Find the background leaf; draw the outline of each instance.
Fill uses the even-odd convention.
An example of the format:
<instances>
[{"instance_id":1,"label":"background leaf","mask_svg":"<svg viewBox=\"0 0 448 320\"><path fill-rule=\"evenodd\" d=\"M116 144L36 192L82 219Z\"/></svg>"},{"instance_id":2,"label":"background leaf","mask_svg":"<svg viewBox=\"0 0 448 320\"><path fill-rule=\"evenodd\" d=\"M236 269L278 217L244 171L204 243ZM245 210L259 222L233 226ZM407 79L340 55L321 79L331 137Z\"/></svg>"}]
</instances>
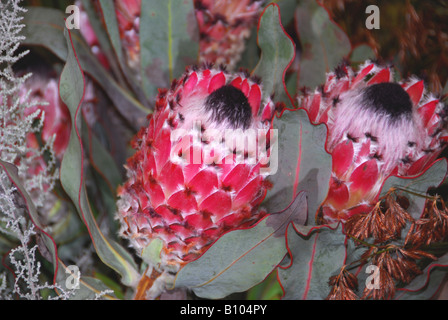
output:
<instances>
[{"instance_id":1,"label":"background leaf","mask_svg":"<svg viewBox=\"0 0 448 320\"><path fill-rule=\"evenodd\" d=\"M99 2L108 34L112 45L120 63L124 62L123 51L121 44L121 40L116 15L114 2L109 0L99 0Z\"/></svg>"},{"instance_id":2,"label":"background leaf","mask_svg":"<svg viewBox=\"0 0 448 320\"><path fill-rule=\"evenodd\" d=\"M172 80L181 76L187 66L198 62L199 48L199 33L193 5L193 1L177 0L168 0L164 1L154 0L147 0L142 2L141 12L146 13L141 15L140 26L141 68L141 76L143 83L143 87L148 99L153 100L157 93L157 89L168 87Z\"/></svg>"},{"instance_id":3,"label":"background leaf","mask_svg":"<svg viewBox=\"0 0 448 320\"><path fill-rule=\"evenodd\" d=\"M115 54L116 59L110 60L114 65L114 61L118 61L119 68L123 72L114 74L120 79L123 74L127 81L121 81L120 84L124 86L128 84L140 102L146 100L140 84L134 72L132 72L127 64L123 49L121 36L118 24L114 1L106 0L99 0L102 16L102 20L104 20L109 40Z\"/></svg>"},{"instance_id":4,"label":"background leaf","mask_svg":"<svg viewBox=\"0 0 448 320\"><path fill-rule=\"evenodd\" d=\"M366 44L361 44L363 45L359 45L354 48L353 49L350 55L350 60L352 65L355 64L361 64L368 60L374 61L377 57L374 50L368 45Z\"/></svg>"},{"instance_id":5,"label":"background leaf","mask_svg":"<svg viewBox=\"0 0 448 320\"><path fill-rule=\"evenodd\" d=\"M72 117L72 128L69 144L61 165L60 176L61 183L64 189L75 205L81 217L89 231L93 244L101 260L107 265L116 271L122 276L122 280L124 284L131 285L137 281L138 275L137 268L130 254L120 246L106 237L99 228L92 214L85 189L83 177L83 149L80 138L81 121L80 116L80 109L84 93L84 80L82 71L78 63L77 58L73 50L69 50L66 64L61 75L60 84L60 94L62 99L69 109ZM72 48L70 35L68 32L67 39L68 48Z\"/></svg>"},{"instance_id":6,"label":"background leaf","mask_svg":"<svg viewBox=\"0 0 448 320\"><path fill-rule=\"evenodd\" d=\"M351 51L351 46L350 41L345 33L335 22L331 20L327 10L316 1L300 1L297 6L296 11L296 26L302 50L299 74L298 86L303 87L314 88L324 83L326 78L326 73L331 71L347 57Z\"/></svg>"},{"instance_id":7,"label":"background leaf","mask_svg":"<svg viewBox=\"0 0 448 320\"><path fill-rule=\"evenodd\" d=\"M287 91L284 83L284 79L286 71L294 59L295 55L295 45L284 29L281 22L279 5L272 3L265 8L259 21L258 30L258 45L261 50L261 57L253 73L261 77L263 81L263 91L264 97L270 96L275 93L275 100L285 102L294 106L294 102Z\"/></svg>"},{"instance_id":8,"label":"background leaf","mask_svg":"<svg viewBox=\"0 0 448 320\"><path fill-rule=\"evenodd\" d=\"M344 264L345 254L346 249L345 244L345 236L342 232L342 226L333 229L327 226L321 226L312 228L291 224L288 229L287 236L288 248L292 262L289 266L279 268L278 276L285 293L283 299L306 300L322 300L326 298L331 290L328 284L329 278L337 273Z\"/></svg>"},{"instance_id":9,"label":"background leaf","mask_svg":"<svg viewBox=\"0 0 448 320\"><path fill-rule=\"evenodd\" d=\"M82 6L84 10L88 17L89 22L95 35L97 39L102 52L106 57L109 66L115 77L117 77L121 80L118 81L121 85L123 82L121 75L121 71L117 63L116 64L117 58L115 52L112 46L111 41L107 32L104 27L103 20L99 15L95 7L95 3L90 0L81 0Z\"/></svg>"}]
</instances>

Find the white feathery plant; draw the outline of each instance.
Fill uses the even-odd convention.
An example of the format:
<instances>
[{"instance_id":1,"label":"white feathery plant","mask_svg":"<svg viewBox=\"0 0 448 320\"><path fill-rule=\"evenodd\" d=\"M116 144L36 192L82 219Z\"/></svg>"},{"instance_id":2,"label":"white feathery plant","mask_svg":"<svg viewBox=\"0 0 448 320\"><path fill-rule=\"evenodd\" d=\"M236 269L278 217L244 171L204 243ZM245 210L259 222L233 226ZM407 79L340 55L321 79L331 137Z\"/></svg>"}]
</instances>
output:
<instances>
[{"instance_id":1,"label":"white feathery plant","mask_svg":"<svg viewBox=\"0 0 448 320\"><path fill-rule=\"evenodd\" d=\"M53 188L56 177L55 166L55 159L52 145L54 139L42 147L36 148L28 146L27 138L29 134L38 133L43 126L44 114L39 110L30 113L30 108L44 103L39 101L30 101L28 92L25 96L18 94L31 74L19 76L14 72L13 67L28 51L18 52L19 45L25 38L19 34L24 26L21 22L23 13L27 10L19 6L20 0L0 0L0 160L17 165L19 176L23 185L32 198L34 205L37 209L42 209ZM16 248L11 249L8 254L8 262L12 267L15 275L14 286L8 286L7 272L0 274L0 299L11 299L15 298L35 300L42 299L41 290L46 289L58 289L62 294L55 297L59 299L69 298L71 293L58 286L50 285L40 279L41 271L41 265L36 255L37 245L32 245L32 239L36 232L34 226L28 217L24 209L23 201L6 173L2 170L0 174L0 234L5 235L7 239L17 239L19 244ZM44 160L44 164L36 168Z\"/></svg>"}]
</instances>

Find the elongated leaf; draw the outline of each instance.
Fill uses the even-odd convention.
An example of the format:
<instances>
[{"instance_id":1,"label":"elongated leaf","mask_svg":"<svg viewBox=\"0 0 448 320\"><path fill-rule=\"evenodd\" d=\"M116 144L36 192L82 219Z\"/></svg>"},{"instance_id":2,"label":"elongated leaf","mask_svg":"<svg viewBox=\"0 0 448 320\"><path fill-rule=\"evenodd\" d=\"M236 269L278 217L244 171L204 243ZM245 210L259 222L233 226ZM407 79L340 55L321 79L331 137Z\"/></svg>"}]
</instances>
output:
<instances>
[{"instance_id":1,"label":"elongated leaf","mask_svg":"<svg viewBox=\"0 0 448 320\"><path fill-rule=\"evenodd\" d=\"M328 13L325 8L316 1L299 1L296 11L296 26L303 51L301 58L298 86L302 87L305 86L313 89L318 86L324 83L326 78L326 73L332 70L348 56L351 50L351 45L347 36L337 24L331 20Z\"/></svg>"},{"instance_id":2,"label":"elongated leaf","mask_svg":"<svg viewBox=\"0 0 448 320\"><path fill-rule=\"evenodd\" d=\"M88 127L87 123L83 120L82 140L86 148L86 152L89 158L89 163L93 169L91 178L94 182L96 190L100 195L99 199L95 199L106 214L109 223L110 233L118 234L119 225L115 218L115 213L117 212L116 201L116 191L118 187L122 182L122 178L115 161L112 156L100 142L94 133L92 129Z\"/></svg>"},{"instance_id":3,"label":"elongated leaf","mask_svg":"<svg viewBox=\"0 0 448 320\"><path fill-rule=\"evenodd\" d=\"M115 9L114 2L109 0L99 0L99 1L108 33L111 41L111 43L120 62L124 61L123 54L117 20Z\"/></svg>"},{"instance_id":4,"label":"elongated leaf","mask_svg":"<svg viewBox=\"0 0 448 320\"><path fill-rule=\"evenodd\" d=\"M253 73L261 77L263 81L263 93L265 97L275 94L275 99L294 106L294 102L287 91L284 83L284 79L286 71L294 59L295 55L295 47L294 43L284 29L281 22L279 5L272 3L265 8L259 21L258 30L258 44L261 50L261 57Z\"/></svg>"},{"instance_id":5,"label":"elongated leaf","mask_svg":"<svg viewBox=\"0 0 448 320\"><path fill-rule=\"evenodd\" d=\"M90 0L81 0L82 6L88 17L90 25L97 39L102 52L106 57L109 66L116 77L120 77L120 72L119 67L116 62L115 64L116 58L115 54L107 32L104 27L103 22L96 9L94 3ZM122 80L120 79L119 83L122 83Z\"/></svg>"},{"instance_id":6,"label":"elongated leaf","mask_svg":"<svg viewBox=\"0 0 448 320\"><path fill-rule=\"evenodd\" d=\"M289 266L280 268L278 272L279 279L284 290L284 299L305 300L322 300L326 298L330 292L330 288L328 284L329 278L337 273L344 263L345 255L345 236L342 232L342 226L334 229L327 226L312 227L307 227L290 224L287 235L288 246L292 262Z\"/></svg>"},{"instance_id":7,"label":"elongated leaf","mask_svg":"<svg viewBox=\"0 0 448 320\"><path fill-rule=\"evenodd\" d=\"M53 284L69 290L66 286L66 282L69 275L70 274L65 271L68 270L66 265L59 259L57 246L51 235L44 231L45 227L40 220L41 219L32 201L25 188L22 184L17 172L17 168L11 164L0 160L0 165L6 173L11 181L17 189L24 201L27 212L37 231L40 240L40 245L46 247L39 250L45 250L50 254L54 272ZM72 299L78 299L87 298L91 299L95 298L95 295L107 289L98 279L91 279L89 280L82 276L79 280L79 288L74 291L74 295L69 296ZM106 295L102 298L114 298L110 295Z\"/></svg>"},{"instance_id":8,"label":"elongated leaf","mask_svg":"<svg viewBox=\"0 0 448 320\"><path fill-rule=\"evenodd\" d=\"M224 235L215 243L198 259L188 264L180 270L176 278L175 287L179 288L184 287L191 289L200 297L216 299L224 297L232 293L245 291L262 281L281 261L287 252L284 235L288 224L293 221L302 222L302 217L306 215L306 197L304 193L299 193L292 205L282 212L270 215L265 218L252 228L233 231Z\"/></svg>"},{"instance_id":9,"label":"elongated leaf","mask_svg":"<svg viewBox=\"0 0 448 320\"><path fill-rule=\"evenodd\" d=\"M326 126L322 125L314 126L309 121L308 116L304 110L285 110L279 118L275 118L273 124L274 128L278 129L278 169L276 174L269 177L269 180L273 183L273 187L268 193L264 204L268 212L277 212L283 210L295 197L301 191L305 191L308 195L308 210L310 216L314 216L319 205L323 201L327 194L331 172L331 156L326 152L325 147L327 132ZM311 219L307 223L312 223Z\"/></svg>"},{"instance_id":10,"label":"elongated leaf","mask_svg":"<svg viewBox=\"0 0 448 320\"><path fill-rule=\"evenodd\" d=\"M59 58L63 60L67 55L67 48L65 39L63 35L63 32L65 25L64 19L65 15L59 10L51 8L33 7L29 7L24 15L24 20L23 22L25 26L22 32L26 38L23 43L26 45L34 45L47 47Z\"/></svg>"},{"instance_id":11,"label":"elongated leaf","mask_svg":"<svg viewBox=\"0 0 448 320\"><path fill-rule=\"evenodd\" d=\"M112 156L101 143L93 132L91 128L88 128L86 123L84 120L82 125L86 125L87 129L83 130L83 141L85 141L86 146L91 163L95 170L99 173L106 183L110 189L113 194L116 190L116 189L122 182L122 178L119 170Z\"/></svg>"},{"instance_id":12,"label":"elongated leaf","mask_svg":"<svg viewBox=\"0 0 448 320\"><path fill-rule=\"evenodd\" d=\"M122 73L126 79L127 82L140 101L146 100L140 84L135 74L130 69L126 61L126 58L123 52L122 40L120 34L114 2L109 0L100 0L99 2L101 7L102 17L105 23L107 32L112 46L114 50L116 57L113 61L118 61L119 68L122 70ZM121 74L118 75L121 77Z\"/></svg>"},{"instance_id":13,"label":"elongated leaf","mask_svg":"<svg viewBox=\"0 0 448 320\"><path fill-rule=\"evenodd\" d=\"M83 148L80 137L81 127L80 109L84 93L84 80L83 73L79 65L76 54L73 50L69 50L66 64L61 75L60 84L60 94L62 99L69 109L72 117L72 128L69 144L61 165L60 175L61 183L65 190L72 200L76 207L89 232L94 246L101 260L107 265L116 271L122 276L122 280L124 284L131 285L137 281L138 275L137 268L129 253L116 243L106 237L99 228L91 212L84 184L83 165ZM67 34L67 43L69 48L72 48L72 40L69 32L65 31Z\"/></svg>"},{"instance_id":14,"label":"elongated leaf","mask_svg":"<svg viewBox=\"0 0 448 320\"><path fill-rule=\"evenodd\" d=\"M168 87L173 78L177 78L185 71L185 67L198 62L199 46L199 33L194 11L193 1L173 0L160 1L158 0L147 0L142 2L141 12L142 12L140 23L141 67L141 76L143 80L143 87L149 99L154 99L157 93L157 88Z\"/></svg>"},{"instance_id":15,"label":"elongated leaf","mask_svg":"<svg viewBox=\"0 0 448 320\"><path fill-rule=\"evenodd\" d=\"M145 105L146 101L139 101L125 88L119 85L103 67L96 58L78 32L73 32L72 38L82 69L95 79L108 95L121 115L137 130L143 125L146 116L151 110ZM23 35L27 37L23 45L44 46L64 62L68 53L66 41L63 34L65 28L64 15L61 11L50 8L38 7L30 7L24 17L25 28L23 30Z\"/></svg>"}]
</instances>

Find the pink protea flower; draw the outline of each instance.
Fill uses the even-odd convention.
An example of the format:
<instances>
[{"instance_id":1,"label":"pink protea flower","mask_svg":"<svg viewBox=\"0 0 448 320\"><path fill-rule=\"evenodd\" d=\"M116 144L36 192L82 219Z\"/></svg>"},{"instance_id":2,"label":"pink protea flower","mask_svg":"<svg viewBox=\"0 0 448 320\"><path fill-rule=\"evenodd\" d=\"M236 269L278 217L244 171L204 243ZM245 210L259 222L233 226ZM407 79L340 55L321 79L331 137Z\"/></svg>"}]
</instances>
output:
<instances>
[{"instance_id":1,"label":"pink protea flower","mask_svg":"<svg viewBox=\"0 0 448 320\"><path fill-rule=\"evenodd\" d=\"M35 72L24 84L20 89L19 94L22 99L30 99L38 103L25 111L25 116L32 114L38 110L40 111L38 118L43 118L42 127L38 136L34 133L29 134L27 138L27 142L30 147L34 148L41 144L48 144L52 139L52 149L57 160L61 161L69 143L71 128L71 116L68 108L61 99L59 93L59 81L56 74L42 72ZM96 116L92 110L96 100L94 83L88 79L86 83L84 98L84 106L82 110L85 119L90 126L96 121Z\"/></svg>"},{"instance_id":2,"label":"pink protea flower","mask_svg":"<svg viewBox=\"0 0 448 320\"><path fill-rule=\"evenodd\" d=\"M345 221L356 213L368 211L376 201L385 180L392 175L405 177L419 174L429 167L439 156L448 138L445 128L446 107L430 93L425 92L423 81L413 78L400 83L394 82L392 70L387 67L382 67L367 61L357 73L347 66L341 66L327 75L326 83L312 94L305 94L299 98L299 105L307 110L311 121L315 123L325 123L328 128L327 150L332 154L332 174L328 196L319 208L317 220L321 222Z\"/></svg>"},{"instance_id":3,"label":"pink protea flower","mask_svg":"<svg viewBox=\"0 0 448 320\"><path fill-rule=\"evenodd\" d=\"M132 142L136 152L127 162L128 181L119 189L118 218L121 223L121 235L130 241L139 254L154 239L162 239L163 246L160 266L153 266L161 275L161 283L169 282L180 267L196 258L226 231L237 228L247 227L259 220L265 213L258 208L269 186L265 178L269 175L268 161L270 156L271 122L275 108L270 98L262 99L262 88L258 79L250 78L244 74L230 74L224 71L206 68L191 68L167 90L159 90L155 112L150 118L149 126L141 129ZM247 146L238 145L243 141ZM148 295L154 297L154 292Z\"/></svg>"},{"instance_id":4,"label":"pink protea flower","mask_svg":"<svg viewBox=\"0 0 448 320\"><path fill-rule=\"evenodd\" d=\"M44 117L43 125L40 135L43 143L47 143L54 138L53 144L53 148L56 158L61 159L68 145L71 129L71 119L69 111L67 107L60 98L57 78L36 73L21 87L20 94L23 98L29 96L32 100L46 102L27 109L27 115L31 114L37 110L41 110ZM30 134L28 138L29 146L38 144L37 138L34 134Z\"/></svg>"},{"instance_id":5,"label":"pink protea flower","mask_svg":"<svg viewBox=\"0 0 448 320\"><path fill-rule=\"evenodd\" d=\"M245 41L250 37L251 29L255 25L260 15L263 1L257 0L240 0L236 1L220 0L194 0L198 23L200 32L200 60L206 62L213 62L219 64L224 64L231 68L235 67L240 58L245 46Z\"/></svg>"}]
</instances>

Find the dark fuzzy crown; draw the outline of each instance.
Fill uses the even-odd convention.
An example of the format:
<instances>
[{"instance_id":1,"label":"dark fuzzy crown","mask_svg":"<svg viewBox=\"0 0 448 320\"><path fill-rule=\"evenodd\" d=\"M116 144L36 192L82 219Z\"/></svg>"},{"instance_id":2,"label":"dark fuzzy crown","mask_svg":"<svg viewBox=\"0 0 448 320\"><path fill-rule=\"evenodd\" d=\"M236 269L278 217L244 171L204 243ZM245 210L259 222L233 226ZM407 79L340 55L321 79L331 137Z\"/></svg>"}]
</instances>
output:
<instances>
[{"instance_id":1,"label":"dark fuzzy crown","mask_svg":"<svg viewBox=\"0 0 448 320\"><path fill-rule=\"evenodd\" d=\"M387 82L385 83L380 83L372 85L364 89L364 93L363 95L366 107L371 108L376 112L387 114L394 120L403 116L408 117L412 117L412 103L409 95L399 84Z\"/></svg>"},{"instance_id":2,"label":"dark fuzzy crown","mask_svg":"<svg viewBox=\"0 0 448 320\"><path fill-rule=\"evenodd\" d=\"M207 98L205 104L206 110L212 112L212 121L219 122L228 121L229 125L234 129L240 128L245 130L250 127L252 119L252 110L247 98L242 91L231 85L225 85L211 93Z\"/></svg>"}]
</instances>

